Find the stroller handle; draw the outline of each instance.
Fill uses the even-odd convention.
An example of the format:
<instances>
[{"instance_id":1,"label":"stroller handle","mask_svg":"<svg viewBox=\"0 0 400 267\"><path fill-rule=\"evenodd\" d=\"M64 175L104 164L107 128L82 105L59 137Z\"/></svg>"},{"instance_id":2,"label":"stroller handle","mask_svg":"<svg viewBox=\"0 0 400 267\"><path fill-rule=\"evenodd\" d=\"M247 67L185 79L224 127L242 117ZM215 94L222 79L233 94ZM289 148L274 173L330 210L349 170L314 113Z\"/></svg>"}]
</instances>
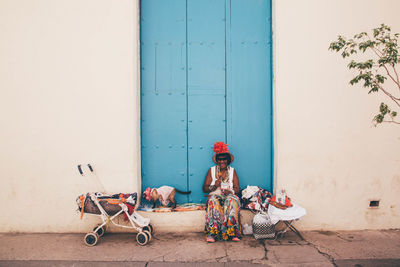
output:
<instances>
[{"instance_id":1,"label":"stroller handle","mask_svg":"<svg viewBox=\"0 0 400 267\"><path fill-rule=\"evenodd\" d=\"M83 177L84 173L83 175L82 165L80 164L78 165L77 166L79 172ZM87 164L88 167L93 174L93 170L94 171L92 166L90 165L92 164Z\"/></svg>"},{"instance_id":2,"label":"stroller handle","mask_svg":"<svg viewBox=\"0 0 400 267\"><path fill-rule=\"evenodd\" d=\"M78 165L77 167L80 174L83 176L83 173L81 165Z\"/></svg>"},{"instance_id":3,"label":"stroller handle","mask_svg":"<svg viewBox=\"0 0 400 267\"><path fill-rule=\"evenodd\" d=\"M92 168L91 164L87 164L87 165L91 172L93 172L93 168Z\"/></svg>"},{"instance_id":4,"label":"stroller handle","mask_svg":"<svg viewBox=\"0 0 400 267\"><path fill-rule=\"evenodd\" d=\"M81 165L78 165L77 167L80 174L83 176L83 173Z\"/></svg>"}]
</instances>

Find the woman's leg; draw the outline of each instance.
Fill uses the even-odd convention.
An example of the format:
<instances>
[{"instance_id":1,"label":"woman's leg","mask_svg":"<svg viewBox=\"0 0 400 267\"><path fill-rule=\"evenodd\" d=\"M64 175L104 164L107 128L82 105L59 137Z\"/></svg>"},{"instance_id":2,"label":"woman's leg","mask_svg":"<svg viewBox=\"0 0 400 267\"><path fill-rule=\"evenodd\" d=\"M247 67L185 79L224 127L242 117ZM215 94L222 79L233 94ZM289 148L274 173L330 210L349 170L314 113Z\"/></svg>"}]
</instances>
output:
<instances>
[{"instance_id":1,"label":"woman's leg","mask_svg":"<svg viewBox=\"0 0 400 267\"><path fill-rule=\"evenodd\" d=\"M240 202L239 198L235 195L230 194L232 195L227 196L224 203L224 216L225 218L224 223L221 230L222 232L222 238L225 240L231 240L234 238L240 238L241 236L240 213L239 215L240 207Z\"/></svg>"},{"instance_id":2,"label":"woman's leg","mask_svg":"<svg viewBox=\"0 0 400 267\"><path fill-rule=\"evenodd\" d=\"M222 197L217 195L213 195L208 198L206 206L205 228L205 232L207 237L211 237L217 240L222 238L221 237L221 228L224 221L224 210L221 204L222 200Z\"/></svg>"}]
</instances>

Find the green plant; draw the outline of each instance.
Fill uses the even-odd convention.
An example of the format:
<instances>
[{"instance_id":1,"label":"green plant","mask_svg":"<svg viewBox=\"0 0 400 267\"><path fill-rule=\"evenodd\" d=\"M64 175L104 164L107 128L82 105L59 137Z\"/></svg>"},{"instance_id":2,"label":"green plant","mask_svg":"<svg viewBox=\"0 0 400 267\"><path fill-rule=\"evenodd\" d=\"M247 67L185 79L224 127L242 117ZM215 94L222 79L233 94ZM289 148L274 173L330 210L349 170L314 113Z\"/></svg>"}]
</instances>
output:
<instances>
[{"instance_id":1,"label":"green plant","mask_svg":"<svg viewBox=\"0 0 400 267\"><path fill-rule=\"evenodd\" d=\"M342 58L353 58L347 66L350 70L352 69L356 70L357 75L350 80L351 85L361 82L365 88L369 89L368 93L382 92L395 104L397 111L400 107L400 84L398 72L396 68L400 62L399 48L398 41L399 33L391 34L391 28L383 24L380 27L373 29L371 37L366 31L355 35L351 40L339 35L337 41L331 43L328 49L337 52L341 52ZM380 103L379 112L373 119L375 125L382 123L392 123L400 125L400 121L396 121L397 112L384 103ZM360 57L356 58L356 53L362 52L368 59L360 61ZM387 79L390 83L384 83Z\"/></svg>"}]
</instances>

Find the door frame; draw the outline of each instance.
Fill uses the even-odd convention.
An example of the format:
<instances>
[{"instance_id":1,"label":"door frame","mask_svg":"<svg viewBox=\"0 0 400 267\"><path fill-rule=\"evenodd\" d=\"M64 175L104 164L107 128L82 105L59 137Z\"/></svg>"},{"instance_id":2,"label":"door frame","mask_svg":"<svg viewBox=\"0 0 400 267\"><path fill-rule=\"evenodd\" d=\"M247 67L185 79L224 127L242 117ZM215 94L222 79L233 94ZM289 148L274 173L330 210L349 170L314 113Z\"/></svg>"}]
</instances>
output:
<instances>
[{"instance_id":1,"label":"door frame","mask_svg":"<svg viewBox=\"0 0 400 267\"><path fill-rule=\"evenodd\" d=\"M137 55L136 70L136 81L136 123L136 166L137 174L136 185L137 191L141 193L142 189L142 150L141 148L142 144L141 109L141 60L142 62L141 53L142 48L141 41L141 0L135 0L136 16L136 38L137 42L136 51ZM272 115L272 145L271 150L272 159L271 157L272 165L272 191L275 193L278 180L278 163L276 159L278 155L278 146L276 114L277 109L276 104L276 82L275 78L276 70L276 55L275 51L276 45L276 40L274 37L274 32L276 32L275 3L276 0L270 0L270 4L271 20L270 19L271 30L269 38L271 42L270 50L272 55L270 59L271 70L271 83L270 85L272 97L271 103Z\"/></svg>"}]
</instances>

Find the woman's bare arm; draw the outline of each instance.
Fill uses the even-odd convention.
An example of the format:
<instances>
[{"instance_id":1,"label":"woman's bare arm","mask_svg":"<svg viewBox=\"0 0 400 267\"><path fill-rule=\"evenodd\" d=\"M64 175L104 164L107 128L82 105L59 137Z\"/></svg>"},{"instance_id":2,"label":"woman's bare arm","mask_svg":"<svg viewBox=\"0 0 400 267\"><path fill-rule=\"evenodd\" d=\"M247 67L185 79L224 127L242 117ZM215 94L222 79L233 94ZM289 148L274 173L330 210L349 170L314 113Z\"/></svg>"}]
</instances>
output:
<instances>
[{"instance_id":1,"label":"woman's bare arm","mask_svg":"<svg viewBox=\"0 0 400 267\"><path fill-rule=\"evenodd\" d=\"M207 173L203 186L203 192L205 193L209 193L213 191L219 187L221 186L221 179L216 180L215 183L212 188L210 188L211 182L212 184L211 168L210 168Z\"/></svg>"},{"instance_id":2,"label":"woman's bare arm","mask_svg":"<svg viewBox=\"0 0 400 267\"><path fill-rule=\"evenodd\" d=\"M233 189L236 195L241 191L241 190L238 177L236 171L237 170L234 170L233 181Z\"/></svg>"},{"instance_id":3,"label":"woman's bare arm","mask_svg":"<svg viewBox=\"0 0 400 267\"><path fill-rule=\"evenodd\" d=\"M211 173L211 169L209 169L205 178L205 180L203 186L203 191L204 193L208 193L211 192L211 191L209 187L212 181Z\"/></svg>"}]
</instances>

